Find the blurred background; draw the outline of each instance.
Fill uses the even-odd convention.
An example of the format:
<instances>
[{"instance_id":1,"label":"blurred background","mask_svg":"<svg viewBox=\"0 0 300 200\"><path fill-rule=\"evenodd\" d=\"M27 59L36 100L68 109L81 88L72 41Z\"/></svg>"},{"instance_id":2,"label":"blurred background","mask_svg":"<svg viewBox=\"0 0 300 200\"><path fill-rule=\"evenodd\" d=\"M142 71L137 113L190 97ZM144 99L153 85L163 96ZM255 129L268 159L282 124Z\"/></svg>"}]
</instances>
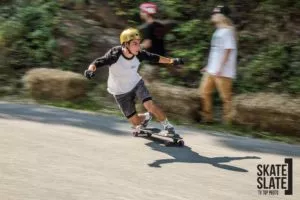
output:
<instances>
[{"instance_id":1,"label":"blurred background","mask_svg":"<svg viewBox=\"0 0 300 200\"><path fill-rule=\"evenodd\" d=\"M237 78L234 83L234 92L235 122L245 128L300 136L300 31L300 0L283 1L279 0L229 0L225 1L205 0L153 0L158 6L159 11L157 17L169 28L165 38L165 42L168 56L185 58L186 64L182 70L173 73L165 68L160 68L158 74L154 77L149 77L149 72L141 70L142 74L149 79L149 87L153 95L157 99L173 120L183 123L189 122L196 123L200 120L199 115L200 103L198 97L198 89L202 74L198 71L206 65L210 42L214 28L210 21L210 15L212 10L216 5L225 4L231 8L231 17L235 24L238 35L238 65ZM55 1L39 0L0 0L0 95L3 100L34 101L47 104L110 113L120 114L114 100L106 91L107 67L98 71L95 79L89 82L82 77L82 73L93 60L102 55L110 48L119 44L119 34L125 27L139 27L142 23L139 14L139 5L145 1L138 0L59 0ZM220 112L220 99L215 95L216 110ZM169 98L175 99L173 103L168 102Z\"/></svg>"}]
</instances>

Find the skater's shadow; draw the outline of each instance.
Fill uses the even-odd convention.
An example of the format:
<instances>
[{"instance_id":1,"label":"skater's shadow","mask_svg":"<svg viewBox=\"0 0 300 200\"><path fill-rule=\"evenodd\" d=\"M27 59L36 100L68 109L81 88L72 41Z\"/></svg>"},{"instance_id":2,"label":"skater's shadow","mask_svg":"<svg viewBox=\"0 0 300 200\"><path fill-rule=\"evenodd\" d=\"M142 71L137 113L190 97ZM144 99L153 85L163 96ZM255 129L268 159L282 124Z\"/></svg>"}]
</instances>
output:
<instances>
[{"instance_id":1,"label":"skater's shadow","mask_svg":"<svg viewBox=\"0 0 300 200\"><path fill-rule=\"evenodd\" d=\"M190 163L197 163L210 164L215 167L227 170L239 172L248 172L248 170L223 163L227 163L235 160L252 159L260 159L260 157L253 156L239 157L226 157L228 156L220 157L208 157L202 156L196 152L192 151L192 149L191 148L187 146L183 147L168 147L164 146L152 141L146 144L148 146L152 148L153 150L168 154L170 156L174 158L168 159L160 159L148 164L150 167L154 167L159 168L164 164L177 163L175 162Z\"/></svg>"}]
</instances>

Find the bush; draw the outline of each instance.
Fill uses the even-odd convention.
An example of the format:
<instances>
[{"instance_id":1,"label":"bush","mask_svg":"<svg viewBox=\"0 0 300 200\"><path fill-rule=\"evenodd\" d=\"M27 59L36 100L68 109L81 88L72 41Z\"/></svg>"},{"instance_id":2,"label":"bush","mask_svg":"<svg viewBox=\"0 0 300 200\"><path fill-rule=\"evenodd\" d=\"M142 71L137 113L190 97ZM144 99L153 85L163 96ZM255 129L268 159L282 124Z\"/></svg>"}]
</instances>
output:
<instances>
[{"instance_id":1,"label":"bush","mask_svg":"<svg viewBox=\"0 0 300 200\"><path fill-rule=\"evenodd\" d=\"M239 83L238 88L241 92L249 92L268 91L279 92L286 91L290 93L296 93L300 92L300 83L299 78L300 72L299 67L300 62L299 55L300 43L298 42L294 44L282 44L278 43L272 44L266 48L265 48L243 67L239 70L239 77L237 82Z\"/></svg>"},{"instance_id":2,"label":"bush","mask_svg":"<svg viewBox=\"0 0 300 200\"><path fill-rule=\"evenodd\" d=\"M78 16L68 15L61 10L60 5L57 1L38 0L40 1L17 1L12 4L7 4L0 9L0 36L0 50L6 57L4 64L14 69L29 68L36 66L50 67L55 66L60 66L61 68L73 70L82 65L86 60L86 55L89 50L89 44L90 33L85 33L74 36L69 33L68 27L65 26L64 21L70 19L70 20L78 21ZM75 42L74 52L67 60L62 53L57 41L61 37L69 38Z\"/></svg>"},{"instance_id":3,"label":"bush","mask_svg":"<svg viewBox=\"0 0 300 200\"><path fill-rule=\"evenodd\" d=\"M235 83L238 93L253 91L265 91L285 92L296 94L300 92L299 75L300 56L299 25L300 4L298 0L282 1L278 0L248 1L243 0L239 1L229 0L228 4L232 9L232 17L236 24L239 37L238 52L238 77ZM64 10L64 5L80 6L91 2L82 0L64 0L60 1L38 0L10 0L0 2L0 52L3 56L3 65L16 69L37 66L42 66L46 67L59 66L64 69L76 70L82 65L86 65L86 57L91 48L90 41L91 36L98 33L88 33L88 28L78 24L72 28L76 31L83 29L79 34L74 34L66 24L70 24L74 21L78 22L83 16L76 11ZM212 8L217 5L217 1L212 0L204 1L186 0L152 0L159 5L159 11L158 18L167 19L174 19L179 23L166 37L167 49L171 57L183 57L186 61L185 67L180 74L170 73L163 67L160 72L160 78L169 83L191 87L197 87L201 76L199 69L206 65L211 36L214 28L209 19ZM128 26L135 26L140 24L139 13L139 6L142 0L131 1L127 0L113 0L108 2L114 9L116 14L128 20ZM67 59L61 51L59 44L59 38L66 38L74 43L71 54Z\"/></svg>"},{"instance_id":4,"label":"bush","mask_svg":"<svg viewBox=\"0 0 300 200\"><path fill-rule=\"evenodd\" d=\"M58 18L57 14L58 8L56 4L57 3L40 1L36 1L28 5L24 3L20 3L16 5L11 5L14 11L10 16L7 16L7 20L0 24L0 29L1 47L5 48L4 51L8 58L7 60L7 64L12 67L17 68L29 67L42 64L48 66L52 64L54 59L54 53L56 49L56 43L54 35L54 29L58 22Z\"/></svg>"},{"instance_id":5,"label":"bush","mask_svg":"<svg viewBox=\"0 0 300 200\"><path fill-rule=\"evenodd\" d=\"M251 1L235 1L231 0L226 2L232 9L232 18L236 23L239 39L238 78L234 85L237 87L237 92L242 92L270 90L279 92L300 93L299 86L299 42L297 42L299 35L299 30L295 27L299 26L300 3L296 0L286 1L275 0ZM161 69L161 76L166 82L193 87L197 86L200 78L199 68L205 66L212 32L214 28L209 20L212 8L219 2L210 0L209 1L155 0L159 6L160 10L158 17L179 20L179 25L166 37L170 56L178 56L183 57L187 60L184 71L180 76L174 76L174 74L169 74L165 69ZM116 13L128 19L129 24L135 25L141 23L138 14L138 6L142 1L115 0L110 3L114 6Z\"/></svg>"}]
</instances>

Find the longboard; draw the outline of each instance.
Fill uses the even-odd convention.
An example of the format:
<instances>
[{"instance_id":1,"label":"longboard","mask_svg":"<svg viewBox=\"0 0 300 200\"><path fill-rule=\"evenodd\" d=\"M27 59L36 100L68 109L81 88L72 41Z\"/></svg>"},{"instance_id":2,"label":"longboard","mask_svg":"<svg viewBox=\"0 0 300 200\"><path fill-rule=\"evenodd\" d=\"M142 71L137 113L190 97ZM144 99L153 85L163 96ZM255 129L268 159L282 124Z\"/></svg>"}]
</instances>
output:
<instances>
[{"instance_id":1,"label":"longboard","mask_svg":"<svg viewBox=\"0 0 300 200\"><path fill-rule=\"evenodd\" d=\"M184 142L182 137L178 134L176 133L173 135L169 135L167 131L156 128L146 128L144 129L143 129L139 132L134 132L132 133L134 137L137 137L141 135L147 135L147 137L152 137L150 136L155 135L161 137L168 138L172 139L172 142L168 141L165 141L165 145L168 146L173 145L184 146Z\"/></svg>"}]
</instances>

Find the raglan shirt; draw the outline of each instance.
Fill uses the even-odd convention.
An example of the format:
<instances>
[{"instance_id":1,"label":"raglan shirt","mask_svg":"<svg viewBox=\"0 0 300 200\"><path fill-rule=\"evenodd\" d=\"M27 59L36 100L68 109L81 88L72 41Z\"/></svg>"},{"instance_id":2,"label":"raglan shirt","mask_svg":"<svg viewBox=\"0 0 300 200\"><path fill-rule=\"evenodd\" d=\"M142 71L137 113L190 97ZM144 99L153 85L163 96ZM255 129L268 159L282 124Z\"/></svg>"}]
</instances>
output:
<instances>
[{"instance_id":1,"label":"raglan shirt","mask_svg":"<svg viewBox=\"0 0 300 200\"><path fill-rule=\"evenodd\" d=\"M107 65L109 65L109 75L107 85L107 91L113 95L118 95L127 93L131 91L137 84L142 78L138 73L138 69L140 64L143 60L147 60L151 62L159 62L159 55L150 53L144 50L140 51L138 55L134 56L131 58L127 58L123 55L122 46L116 46L109 50L105 55L101 57L96 59L93 63L97 68Z\"/></svg>"}]
</instances>

